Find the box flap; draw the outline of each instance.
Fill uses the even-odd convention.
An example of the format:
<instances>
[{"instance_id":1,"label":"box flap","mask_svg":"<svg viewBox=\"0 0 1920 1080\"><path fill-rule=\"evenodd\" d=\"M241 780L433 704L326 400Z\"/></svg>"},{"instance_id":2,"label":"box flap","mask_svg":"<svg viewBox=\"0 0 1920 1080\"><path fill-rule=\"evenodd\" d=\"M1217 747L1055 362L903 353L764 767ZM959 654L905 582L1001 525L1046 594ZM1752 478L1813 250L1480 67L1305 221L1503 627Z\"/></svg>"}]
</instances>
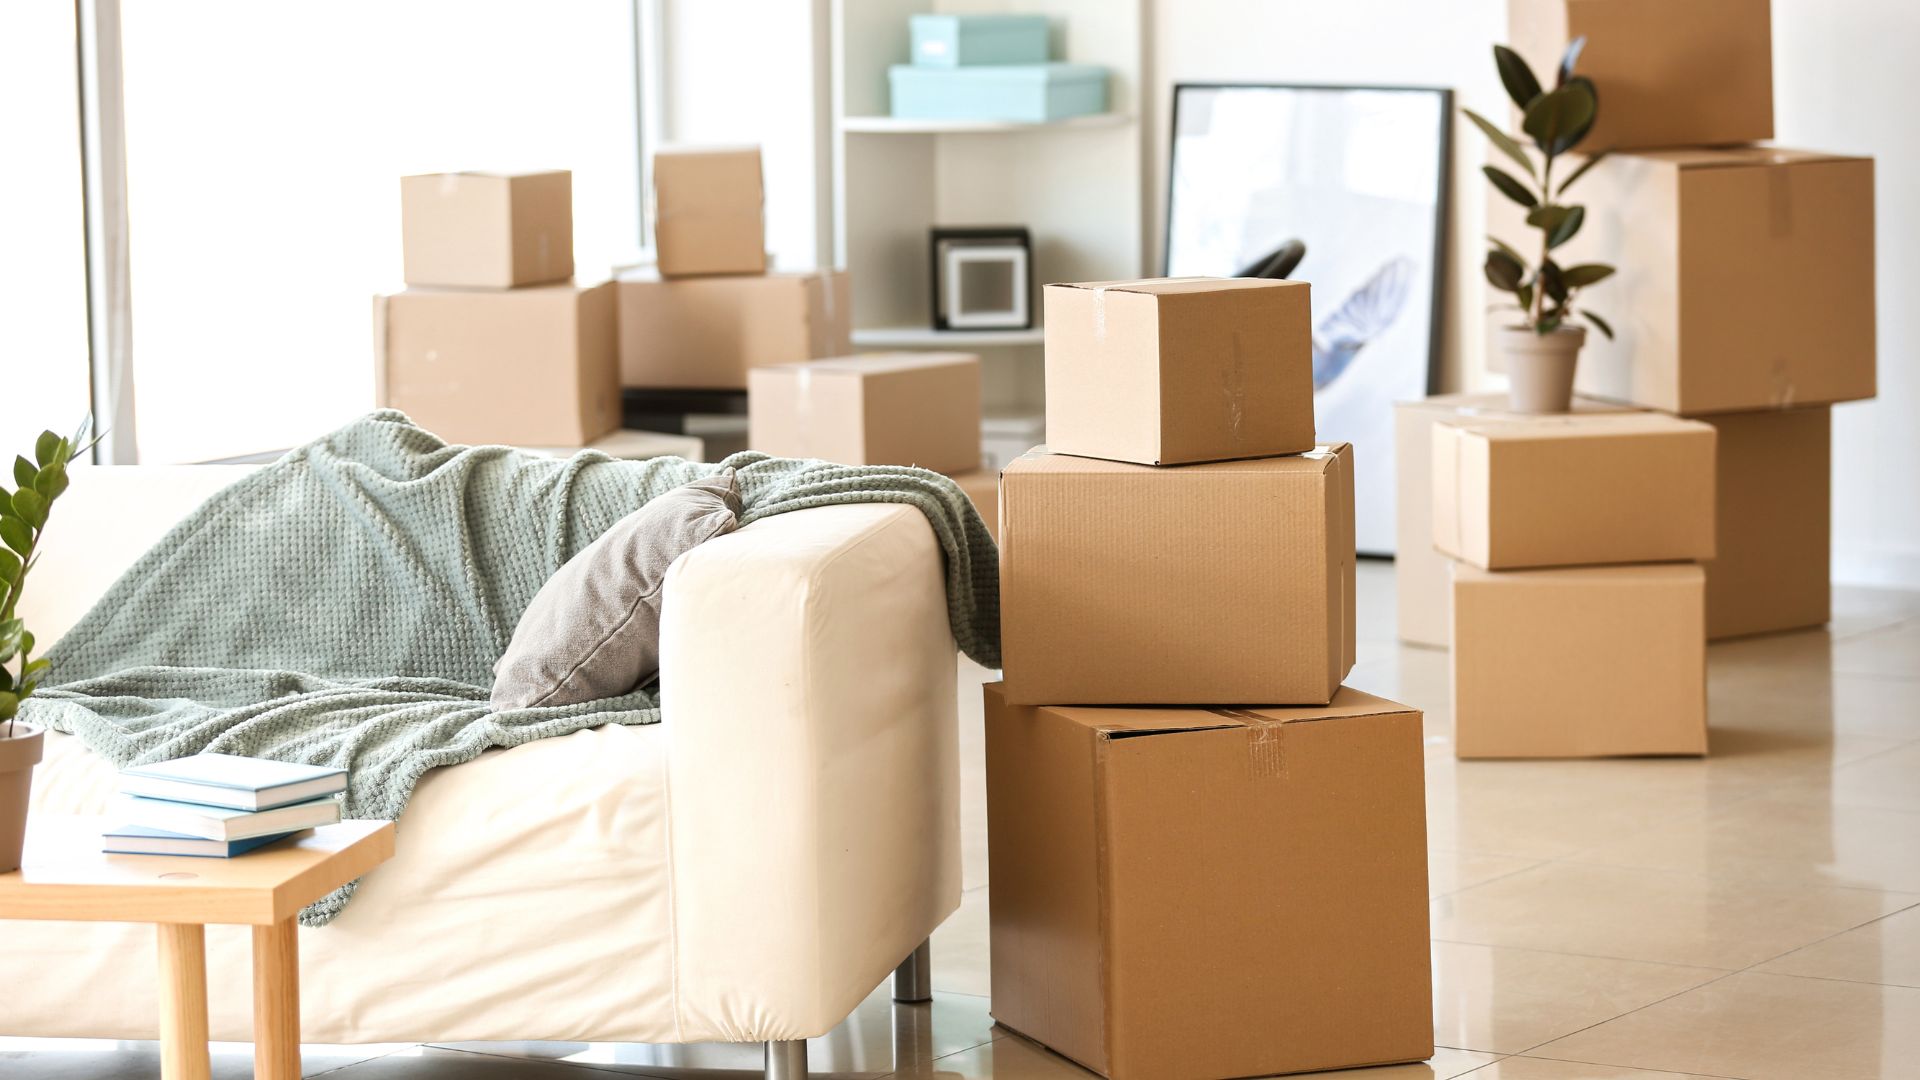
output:
<instances>
[{"instance_id":1,"label":"box flap","mask_svg":"<svg viewBox=\"0 0 1920 1080\"><path fill-rule=\"evenodd\" d=\"M1343 686L1327 706L1188 707L1070 706L1040 706L1043 710L1112 739L1118 739L1240 727L1261 728L1275 725L1414 713L1420 711L1393 701Z\"/></svg>"},{"instance_id":2,"label":"box flap","mask_svg":"<svg viewBox=\"0 0 1920 1080\"><path fill-rule=\"evenodd\" d=\"M1698 563L1690 562L1563 567L1488 571L1463 563L1454 563L1454 580L1459 585L1477 586L1522 587L1530 583L1545 581L1564 583L1591 583L1597 585L1615 585L1635 582L1657 584L1704 580L1704 572Z\"/></svg>"},{"instance_id":3,"label":"box flap","mask_svg":"<svg viewBox=\"0 0 1920 1080\"><path fill-rule=\"evenodd\" d=\"M850 357L836 357L774 365L763 365L763 369L783 371L809 370L815 373L873 375L932 368L976 364L980 361L976 354L952 352L900 352L866 354Z\"/></svg>"},{"instance_id":4,"label":"box flap","mask_svg":"<svg viewBox=\"0 0 1920 1080\"><path fill-rule=\"evenodd\" d=\"M1078 289L1096 292L1119 292L1161 296L1200 292L1277 287L1302 287L1305 282L1252 278L1231 278L1198 276L1166 278L1065 283L1052 283L1047 287Z\"/></svg>"},{"instance_id":5,"label":"box flap","mask_svg":"<svg viewBox=\"0 0 1920 1080\"><path fill-rule=\"evenodd\" d=\"M1243 473L1251 475L1294 473L1317 476L1336 469L1339 451L1350 444L1321 445L1302 454L1172 466L1156 466L1054 453L1043 446L1034 448L1008 464L1005 471L1013 473L1121 474L1161 478L1174 477L1183 469L1204 469L1216 473Z\"/></svg>"},{"instance_id":6,"label":"box flap","mask_svg":"<svg viewBox=\"0 0 1920 1080\"><path fill-rule=\"evenodd\" d=\"M1727 147L1706 147L1634 152L1628 156L1664 163L1683 170L1788 165L1816 162L1870 160L1863 156L1768 146L1731 146Z\"/></svg>"},{"instance_id":7,"label":"box flap","mask_svg":"<svg viewBox=\"0 0 1920 1080\"><path fill-rule=\"evenodd\" d=\"M1447 425L1493 441L1528 441L1585 438L1639 437L1664 434L1712 437L1712 426L1700 421L1683 419L1660 413L1628 412L1529 418L1526 423L1494 422L1481 423L1469 418Z\"/></svg>"}]
</instances>

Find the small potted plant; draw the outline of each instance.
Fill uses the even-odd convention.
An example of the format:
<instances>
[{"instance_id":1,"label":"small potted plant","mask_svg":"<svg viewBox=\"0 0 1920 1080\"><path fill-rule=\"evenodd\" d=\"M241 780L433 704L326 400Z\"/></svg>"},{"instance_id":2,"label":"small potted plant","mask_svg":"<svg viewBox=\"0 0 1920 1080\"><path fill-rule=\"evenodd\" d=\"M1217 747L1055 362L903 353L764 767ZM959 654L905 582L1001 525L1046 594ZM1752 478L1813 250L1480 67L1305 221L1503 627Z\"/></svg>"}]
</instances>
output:
<instances>
[{"instance_id":1,"label":"small potted plant","mask_svg":"<svg viewBox=\"0 0 1920 1080\"><path fill-rule=\"evenodd\" d=\"M1576 235L1585 221L1585 207L1564 201L1568 189L1605 156L1593 154L1556 183L1555 161L1576 147L1591 128L1598 111L1597 92L1591 80L1574 73L1585 38L1570 43L1560 63L1553 89L1544 89L1525 61L1507 46L1494 46L1496 64L1505 90L1523 115L1522 130L1541 159L1537 165L1520 141L1472 110L1462 110L1504 156L1518 166L1519 175L1489 163L1482 170L1498 193L1527 209L1526 223L1539 231L1537 261L1531 263L1521 250L1490 236L1484 274L1493 287L1514 297L1515 305L1499 304L1498 310L1518 309L1520 320L1491 328L1490 349L1509 375L1511 404L1515 411L1537 413L1565 412L1570 408L1575 369L1587 329L1571 321L1577 317L1611 339L1614 332L1605 320L1577 303L1583 290L1614 274L1614 267L1593 263L1562 267L1552 253Z\"/></svg>"},{"instance_id":2,"label":"small potted plant","mask_svg":"<svg viewBox=\"0 0 1920 1080\"><path fill-rule=\"evenodd\" d=\"M89 425L84 423L71 439L43 431L36 442L33 459L17 457L12 468L13 490L0 483L0 873L19 866L30 798L32 769L42 756L43 729L18 719L21 704L32 695L49 662L33 656L36 640L15 612L31 569L53 504L68 487L67 464L93 444L83 444Z\"/></svg>"}]
</instances>

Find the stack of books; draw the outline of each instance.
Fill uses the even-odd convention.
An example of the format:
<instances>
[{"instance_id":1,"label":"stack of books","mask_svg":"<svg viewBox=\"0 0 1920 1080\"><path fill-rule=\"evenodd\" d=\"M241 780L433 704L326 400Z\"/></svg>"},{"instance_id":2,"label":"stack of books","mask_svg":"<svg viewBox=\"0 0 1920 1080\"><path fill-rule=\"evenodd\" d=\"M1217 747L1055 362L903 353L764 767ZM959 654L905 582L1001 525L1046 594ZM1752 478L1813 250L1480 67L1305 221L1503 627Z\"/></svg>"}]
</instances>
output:
<instances>
[{"instance_id":1,"label":"stack of books","mask_svg":"<svg viewBox=\"0 0 1920 1080\"><path fill-rule=\"evenodd\" d=\"M182 855L225 858L243 854L297 832L341 821L341 805L335 796L346 788L346 770L219 754L208 753L122 770L119 786L118 825L103 833L105 853Z\"/></svg>"}]
</instances>

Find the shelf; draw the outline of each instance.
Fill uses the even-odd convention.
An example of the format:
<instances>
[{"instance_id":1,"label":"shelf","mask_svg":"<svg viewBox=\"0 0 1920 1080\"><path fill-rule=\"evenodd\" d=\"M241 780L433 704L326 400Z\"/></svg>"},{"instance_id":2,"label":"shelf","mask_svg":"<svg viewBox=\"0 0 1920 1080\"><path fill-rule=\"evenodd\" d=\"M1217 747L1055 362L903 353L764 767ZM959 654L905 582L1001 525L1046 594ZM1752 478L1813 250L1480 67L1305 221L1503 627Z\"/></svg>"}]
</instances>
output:
<instances>
[{"instance_id":1,"label":"shelf","mask_svg":"<svg viewBox=\"0 0 1920 1080\"><path fill-rule=\"evenodd\" d=\"M1040 346L1043 342L1043 330L1038 327L1022 330L937 330L927 327L896 327L853 329L851 342L858 347L921 348L959 348Z\"/></svg>"},{"instance_id":2,"label":"shelf","mask_svg":"<svg viewBox=\"0 0 1920 1080\"><path fill-rule=\"evenodd\" d=\"M890 116L843 116L840 121L841 130L846 133L869 134L980 134L1058 130L1082 130L1118 127L1131 123L1134 118L1128 114L1111 112L1069 118L1055 121L1033 122L978 120L950 120L897 118Z\"/></svg>"}]
</instances>

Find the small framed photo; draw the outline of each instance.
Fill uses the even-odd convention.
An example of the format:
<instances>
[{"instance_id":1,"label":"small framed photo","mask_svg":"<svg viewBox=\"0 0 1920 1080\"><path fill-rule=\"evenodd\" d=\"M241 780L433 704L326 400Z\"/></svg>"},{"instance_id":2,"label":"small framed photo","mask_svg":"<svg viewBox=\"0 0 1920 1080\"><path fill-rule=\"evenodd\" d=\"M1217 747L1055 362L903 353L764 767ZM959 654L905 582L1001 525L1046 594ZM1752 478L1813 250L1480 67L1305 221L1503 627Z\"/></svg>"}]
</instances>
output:
<instances>
[{"instance_id":1,"label":"small framed photo","mask_svg":"<svg viewBox=\"0 0 1920 1080\"><path fill-rule=\"evenodd\" d=\"M1034 323L1031 241L1027 228L1019 226L933 228L930 234L933 327L938 330L979 329L1031 329Z\"/></svg>"}]
</instances>

